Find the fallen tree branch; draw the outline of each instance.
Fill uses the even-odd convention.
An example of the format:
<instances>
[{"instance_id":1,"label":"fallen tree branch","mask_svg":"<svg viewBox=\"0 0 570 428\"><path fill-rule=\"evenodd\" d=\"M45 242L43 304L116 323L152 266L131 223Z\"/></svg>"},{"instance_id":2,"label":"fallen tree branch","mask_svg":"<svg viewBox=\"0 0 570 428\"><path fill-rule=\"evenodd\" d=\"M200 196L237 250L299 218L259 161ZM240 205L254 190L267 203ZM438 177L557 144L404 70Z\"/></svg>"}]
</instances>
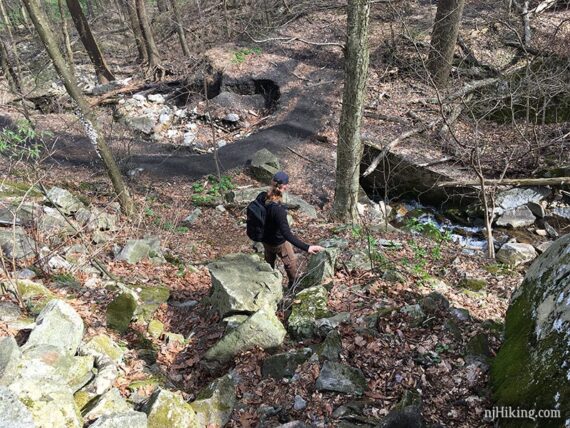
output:
<instances>
[{"instance_id":1,"label":"fallen tree branch","mask_svg":"<svg viewBox=\"0 0 570 428\"><path fill-rule=\"evenodd\" d=\"M400 143L406 139L410 137L421 133L427 130L432 128L437 125L443 121L443 119L438 119L427 124L413 129L406 132L402 134L398 137L383 147L369 142L365 144L378 149L381 150L379 155L376 156L366 170L362 175L364 177L368 176L376 169L380 162L387 154L391 150Z\"/></svg>"},{"instance_id":2,"label":"fallen tree branch","mask_svg":"<svg viewBox=\"0 0 570 428\"><path fill-rule=\"evenodd\" d=\"M290 147L287 146L287 149L291 151L293 153L305 160L311 163L316 163L315 161L299 153Z\"/></svg>"},{"instance_id":3,"label":"fallen tree branch","mask_svg":"<svg viewBox=\"0 0 570 428\"><path fill-rule=\"evenodd\" d=\"M275 41L281 41L285 43L291 43L297 41L310 45L315 46L335 46L344 49L345 45L341 43L337 42L314 42L310 41L297 37L280 37L258 40L254 38L248 33L246 33L251 40L256 43L265 43Z\"/></svg>"},{"instance_id":4,"label":"fallen tree branch","mask_svg":"<svg viewBox=\"0 0 570 428\"><path fill-rule=\"evenodd\" d=\"M409 122L406 120L396 116L392 116L386 115L380 113L368 111L364 111L364 116L368 118L377 119L390 122L398 123L404 125L409 125Z\"/></svg>"},{"instance_id":5,"label":"fallen tree branch","mask_svg":"<svg viewBox=\"0 0 570 428\"><path fill-rule=\"evenodd\" d=\"M559 186L567 184L570 184L570 177L556 177L552 178L542 178L534 179L530 178L512 179L485 179L483 185L509 186L519 187L522 186L545 186L549 185L554 186ZM480 187L481 183L480 180L467 180L465 181L454 181L439 183L437 187L464 187L471 186Z\"/></svg>"},{"instance_id":6,"label":"fallen tree branch","mask_svg":"<svg viewBox=\"0 0 570 428\"><path fill-rule=\"evenodd\" d=\"M448 102L465 96L477 90L485 87L490 86L500 81L500 78L489 78L473 81L468 83L462 88L450 94L445 97L444 102ZM439 103L439 100L435 98L427 100L430 104L435 104Z\"/></svg>"}]
</instances>

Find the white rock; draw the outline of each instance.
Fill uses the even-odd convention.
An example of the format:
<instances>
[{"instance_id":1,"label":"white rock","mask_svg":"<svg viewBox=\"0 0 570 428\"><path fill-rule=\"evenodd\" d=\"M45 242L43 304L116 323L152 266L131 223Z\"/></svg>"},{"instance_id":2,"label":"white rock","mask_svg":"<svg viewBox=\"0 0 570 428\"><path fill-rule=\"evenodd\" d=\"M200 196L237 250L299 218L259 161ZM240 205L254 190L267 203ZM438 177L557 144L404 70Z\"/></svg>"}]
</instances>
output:
<instances>
[{"instance_id":1,"label":"white rock","mask_svg":"<svg viewBox=\"0 0 570 428\"><path fill-rule=\"evenodd\" d=\"M144 95L140 94L136 94L131 98L139 102L144 102L146 101L146 97Z\"/></svg>"},{"instance_id":2,"label":"white rock","mask_svg":"<svg viewBox=\"0 0 570 428\"><path fill-rule=\"evenodd\" d=\"M185 146L191 146L194 142L196 139L196 135L195 133L191 131L187 131L184 135L184 139L183 144Z\"/></svg>"},{"instance_id":3,"label":"white rock","mask_svg":"<svg viewBox=\"0 0 570 428\"><path fill-rule=\"evenodd\" d=\"M161 94L151 94L148 96L148 100L155 103L159 104L163 104L165 101L165 99L163 95Z\"/></svg>"}]
</instances>

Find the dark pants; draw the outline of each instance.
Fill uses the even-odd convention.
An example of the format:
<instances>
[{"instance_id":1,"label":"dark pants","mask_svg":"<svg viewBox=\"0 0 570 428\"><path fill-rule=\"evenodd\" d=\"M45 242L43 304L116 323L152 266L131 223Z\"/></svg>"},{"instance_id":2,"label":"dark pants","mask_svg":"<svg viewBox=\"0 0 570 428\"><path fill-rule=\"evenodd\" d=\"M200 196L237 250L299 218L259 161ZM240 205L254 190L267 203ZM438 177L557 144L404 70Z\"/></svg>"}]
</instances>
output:
<instances>
[{"instance_id":1,"label":"dark pants","mask_svg":"<svg viewBox=\"0 0 570 428\"><path fill-rule=\"evenodd\" d=\"M283 261L284 267L288 277L289 283L289 287L293 285L297 277L297 270L298 268L295 254L292 245L288 242L276 246L263 243L264 249L265 261L270 264L272 268L275 268L275 262L278 256Z\"/></svg>"}]
</instances>

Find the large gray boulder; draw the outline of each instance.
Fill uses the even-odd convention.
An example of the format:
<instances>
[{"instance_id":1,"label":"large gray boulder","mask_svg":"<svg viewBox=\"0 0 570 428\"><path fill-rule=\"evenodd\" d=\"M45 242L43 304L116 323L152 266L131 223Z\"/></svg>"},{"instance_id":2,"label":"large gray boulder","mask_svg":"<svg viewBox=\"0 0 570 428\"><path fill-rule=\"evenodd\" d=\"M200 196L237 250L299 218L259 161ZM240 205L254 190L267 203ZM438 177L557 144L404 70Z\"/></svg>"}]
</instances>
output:
<instances>
[{"instance_id":1,"label":"large gray boulder","mask_svg":"<svg viewBox=\"0 0 570 428\"><path fill-rule=\"evenodd\" d=\"M101 396L87 407L83 411L85 421L92 421L108 414L128 412L133 409L131 407L121 395L118 389L112 388Z\"/></svg>"},{"instance_id":2,"label":"large gray boulder","mask_svg":"<svg viewBox=\"0 0 570 428\"><path fill-rule=\"evenodd\" d=\"M497 226L501 226L505 227L516 228L525 227L534 224L536 218L532 211L526 206L522 206L517 208L506 210L496 222Z\"/></svg>"},{"instance_id":3,"label":"large gray boulder","mask_svg":"<svg viewBox=\"0 0 570 428\"><path fill-rule=\"evenodd\" d=\"M21 352L14 337L9 336L0 339L0 385L9 385L16 376L17 374L17 368L21 358Z\"/></svg>"},{"instance_id":4,"label":"large gray boulder","mask_svg":"<svg viewBox=\"0 0 570 428\"><path fill-rule=\"evenodd\" d=\"M324 287L317 285L303 290L296 295L288 321L288 331L296 338L300 339L314 337L317 331L316 320L322 318L327 317L329 313L327 305L328 301L328 292Z\"/></svg>"},{"instance_id":5,"label":"large gray boulder","mask_svg":"<svg viewBox=\"0 0 570 428\"><path fill-rule=\"evenodd\" d=\"M534 202L537 203L549 196L551 194L551 190L545 187L516 187L499 193L496 198L496 205L495 212L500 215L504 213L505 211L514 209L526 205L530 202Z\"/></svg>"},{"instance_id":6,"label":"large gray boulder","mask_svg":"<svg viewBox=\"0 0 570 428\"><path fill-rule=\"evenodd\" d=\"M200 426L197 422L197 418L194 409L179 395L167 390L159 389L153 393L145 407L145 411L148 416L148 428L177 427L197 428Z\"/></svg>"},{"instance_id":7,"label":"large gray boulder","mask_svg":"<svg viewBox=\"0 0 570 428\"><path fill-rule=\"evenodd\" d=\"M222 258L208 265L212 281L212 287L208 302L212 304L222 317L234 313L253 313L265 307L275 310L278 302L282 299L282 275L277 271L272 269L269 264L252 255L240 254L234 254Z\"/></svg>"},{"instance_id":8,"label":"large gray boulder","mask_svg":"<svg viewBox=\"0 0 570 428\"><path fill-rule=\"evenodd\" d=\"M257 347L265 349L275 348L283 343L286 332L283 326L271 309L263 308L251 316L243 323L233 330L228 333L210 349L205 353L205 359L210 362L225 363L229 361L238 353Z\"/></svg>"},{"instance_id":9,"label":"large gray boulder","mask_svg":"<svg viewBox=\"0 0 570 428\"><path fill-rule=\"evenodd\" d=\"M500 350L492 364L491 375L493 394L496 405L530 409L557 409L567 418L570 412L570 233L554 242L552 246L536 259L529 269L522 284L513 294L506 317L505 328L505 339ZM520 420L515 419L509 420L505 419L500 425L506 427L520 427ZM564 420L559 422L548 426L564 426ZM527 426L542 426L540 420Z\"/></svg>"},{"instance_id":10,"label":"large gray boulder","mask_svg":"<svg viewBox=\"0 0 570 428\"><path fill-rule=\"evenodd\" d=\"M53 204L59 208L63 213L67 214L71 214L75 212L84 206L80 200L67 190L57 187L51 187L47 192L47 199Z\"/></svg>"},{"instance_id":11,"label":"large gray boulder","mask_svg":"<svg viewBox=\"0 0 570 428\"><path fill-rule=\"evenodd\" d=\"M36 321L36 326L32 331L27 342L24 346L24 350L36 345L44 344L53 346L60 350L64 355L75 355L80 344L84 330L84 324L82 319L72 307L64 301L55 299L50 301L40 313Z\"/></svg>"},{"instance_id":12,"label":"large gray boulder","mask_svg":"<svg viewBox=\"0 0 570 428\"><path fill-rule=\"evenodd\" d=\"M514 267L531 261L535 259L537 255L535 248L532 245L523 243L505 243L496 254L497 260L502 263Z\"/></svg>"},{"instance_id":13,"label":"large gray boulder","mask_svg":"<svg viewBox=\"0 0 570 428\"><path fill-rule=\"evenodd\" d=\"M257 180L266 184L270 184L274 175L280 168L280 164L277 157L267 149L261 149L254 154L251 160L251 173Z\"/></svg>"},{"instance_id":14,"label":"large gray boulder","mask_svg":"<svg viewBox=\"0 0 570 428\"><path fill-rule=\"evenodd\" d=\"M25 405L7 388L0 386L0 428L35 428L36 426L31 413Z\"/></svg>"},{"instance_id":15,"label":"large gray boulder","mask_svg":"<svg viewBox=\"0 0 570 428\"><path fill-rule=\"evenodd\" d=\"M18 398L21 402L25 403L32 416L37 428L51 428L55 427L78 428L83 426L82 418L74 399L72 391L63 378L54 373L49 374L43 369L37 368L44 363L36 361L31 365L10 384L9 388Z\"/></svg>"},{"instance_id":16,"label":"large gray boulder","mask_svg":"<svg viewBox=\"0 0 570 428\"><path fill-rule=\"evenodd\" d=\"M221 427L225 426L229 421L232 412L236 402L235 386L230 374L217 379L209 385L203 390L198 393L195 401L189 404L196 413L196 418L200 427L206 427L210 426Z\"/></svg>"},{"instance_id":17,"label":"large gray boulder","mask_svg":"<svg viewBox=\"0 0 570 428\"><path fill-rule=\"evenodd\" d=\"M134 411L128 411L121 413L114 413L103 416L95 421L89 428L147 428L147 417L145 413Z\"/></svg>"}]
</instances>

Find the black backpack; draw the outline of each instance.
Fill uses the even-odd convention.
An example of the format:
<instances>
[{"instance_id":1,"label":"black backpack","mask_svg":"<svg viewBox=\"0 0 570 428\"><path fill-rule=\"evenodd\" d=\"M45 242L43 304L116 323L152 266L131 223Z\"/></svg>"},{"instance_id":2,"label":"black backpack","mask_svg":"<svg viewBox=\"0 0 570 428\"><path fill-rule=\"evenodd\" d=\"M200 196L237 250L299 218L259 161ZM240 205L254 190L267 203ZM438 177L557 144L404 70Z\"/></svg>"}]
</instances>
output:
<instances>
[{"instance_id":1,"label":"black backpack","mask_svg":"<svg viewBox=\"0 0 570 428\"><path fill-rule=\"evenodd\" d=\"M263 241L264 230L267 213L267 209L265 205L257 199L256 199L247 206L247 210L246 231L247 235L252 241L259 242Z\"/></svg>"}]
</instances>

